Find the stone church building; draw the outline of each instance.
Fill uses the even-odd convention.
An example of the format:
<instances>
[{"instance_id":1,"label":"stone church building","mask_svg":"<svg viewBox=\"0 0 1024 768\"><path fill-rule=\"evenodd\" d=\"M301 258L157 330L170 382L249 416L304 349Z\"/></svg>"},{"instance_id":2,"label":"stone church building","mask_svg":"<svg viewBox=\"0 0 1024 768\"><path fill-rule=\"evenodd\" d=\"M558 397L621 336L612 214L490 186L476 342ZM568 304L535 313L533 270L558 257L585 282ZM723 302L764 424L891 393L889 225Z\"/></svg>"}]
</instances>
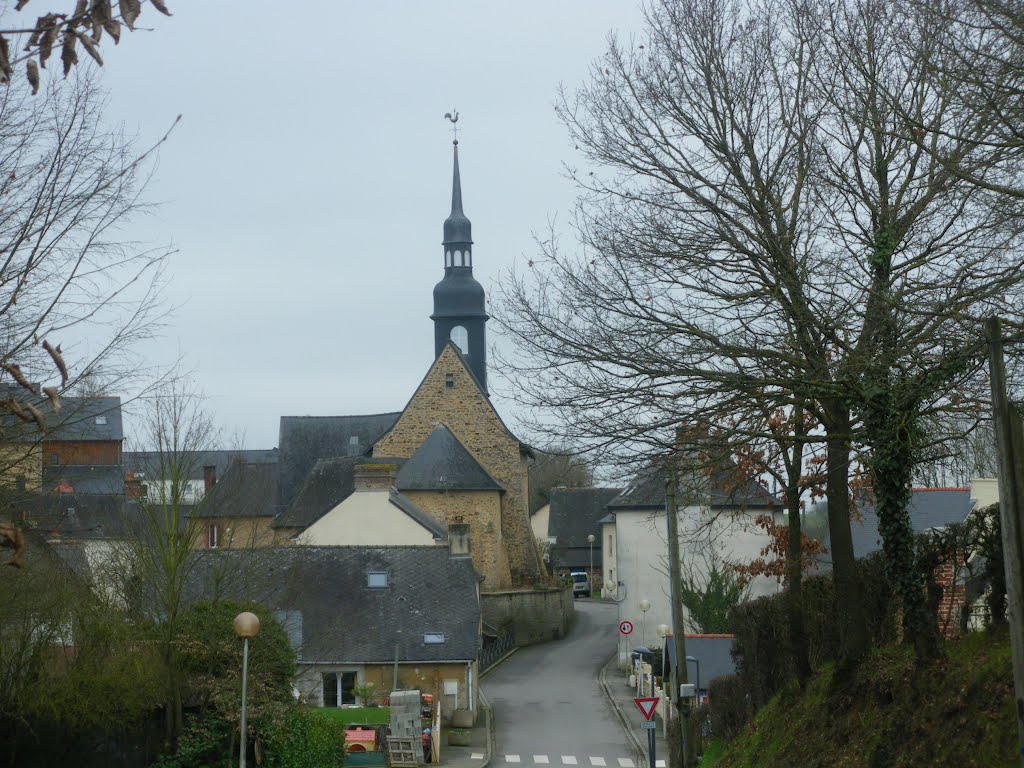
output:
<instances>
[{"instance_id":1,"label":"stone church building","mask_svg":"<svg viewBox=\"0 0 1024 768\"><path fill-rule=\"evenodd\" d=\"M470 222L463 211L457 140L455 144L451 213L443 225L444 276L433 288L434 362L402 411L370 415L326 417L287 416L281 418L275 517L266 519L276 542L315 545L362 544L372 546L433 543L468 550L476 571L483 577L481 592L493 592L541 585L547 582L528 518L528 466L532 451L509 430L489 399L487 385L485 290L473 277L473 245Z\"/></svg>"}]
</instances>

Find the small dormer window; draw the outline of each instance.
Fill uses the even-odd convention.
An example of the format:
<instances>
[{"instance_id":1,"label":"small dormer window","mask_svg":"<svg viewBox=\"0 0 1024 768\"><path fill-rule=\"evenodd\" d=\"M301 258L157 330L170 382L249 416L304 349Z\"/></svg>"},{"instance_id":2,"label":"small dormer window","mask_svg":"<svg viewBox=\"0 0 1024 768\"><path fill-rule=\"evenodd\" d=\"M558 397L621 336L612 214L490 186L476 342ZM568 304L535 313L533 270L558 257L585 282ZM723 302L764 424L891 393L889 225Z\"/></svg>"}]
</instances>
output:
<instances>
[{"instance_id":1,"label":"small dormer window","mask_svg":"<svg viewBox=\"0 0 1024 768\"><path fill-rule=\"evenodd\" d=\"M387 572L367 572L367 584L368 588L379 589L387 588L389 585L389 576Z\"/></svg>"},{"instance_id":2,"label":"small dormer window","mask_svg":"<svg viewBox=\"0 0 1024 768\"><path fill-rule=\"evenodd\" d=\"M445 636L443 632L428 632L423 634L423 640L424 644L445 644Z\"/></svg>"},{"instance_id":3,"label":"small dormer window","mask_svg":"<svg viewBox=\"0 0 1024 768\"><path fill-rule=\"evenodd\" d=\"M454 389L454 378L453 374L446 374L445 379L445 384L446 388L450 389Z\"/></svg>"},{"instance_id":4,"label":"small dormer window","mask_svg":"<svg viewBox=\"0 0 1024 768\"><path fill-rule=\"evenodd\" d=\"M107 425L107 415L97 415L95 418L95 425Z\"/></svg>"}]
</instances>

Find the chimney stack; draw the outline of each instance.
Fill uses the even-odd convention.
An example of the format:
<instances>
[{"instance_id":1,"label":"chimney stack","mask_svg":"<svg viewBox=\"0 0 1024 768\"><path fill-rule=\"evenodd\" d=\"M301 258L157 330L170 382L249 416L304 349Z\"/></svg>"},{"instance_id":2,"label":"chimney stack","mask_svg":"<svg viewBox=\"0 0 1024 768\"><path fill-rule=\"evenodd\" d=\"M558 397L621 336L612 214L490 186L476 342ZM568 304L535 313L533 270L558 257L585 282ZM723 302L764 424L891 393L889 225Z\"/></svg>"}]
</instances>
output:
<instances>
[{"instance_id":1,"label":"chimney stack","mask_svg":"<svg viewBox=\"0 0 1024 768\"><path fill-rule=\"evenodd\" d=\"M216 473L216 466L212 465L208 465L203 467L204 488L206 493L209 493L216 484L217 480Z\"/></svg>"},{"instance_id":2,"label":"chimney stack","mask_svg":"<svg viewBox=\"0 0 1024 768\"><path fill-rule=\"evenodd\" d=\"M354 491L370 491L389 490L394 484L397 472L397 466L393 464L359 464L354 467Z\"/></svg>"}]
</instances>

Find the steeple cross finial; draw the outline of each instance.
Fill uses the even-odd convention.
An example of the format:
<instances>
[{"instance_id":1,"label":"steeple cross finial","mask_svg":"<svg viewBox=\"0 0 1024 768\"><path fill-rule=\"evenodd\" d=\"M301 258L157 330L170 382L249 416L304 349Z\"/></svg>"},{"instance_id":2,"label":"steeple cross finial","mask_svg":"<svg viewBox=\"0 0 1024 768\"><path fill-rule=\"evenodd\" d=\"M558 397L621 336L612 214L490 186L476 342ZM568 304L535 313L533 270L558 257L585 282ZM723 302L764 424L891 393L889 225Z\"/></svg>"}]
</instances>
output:
<instances>
[{"instance_id":1,"label":"steeple cross finial","mask_svg":"<svg viewBox=\"0 0 1024 768\"><path fill-rule=\"evenodd\" d=\"M457 130L457 124L459 117L459 113L453 109L452 112L446 113L444 117L452 123L453 127L453 144L458 145Z\"/></svg>"}]
</instances>

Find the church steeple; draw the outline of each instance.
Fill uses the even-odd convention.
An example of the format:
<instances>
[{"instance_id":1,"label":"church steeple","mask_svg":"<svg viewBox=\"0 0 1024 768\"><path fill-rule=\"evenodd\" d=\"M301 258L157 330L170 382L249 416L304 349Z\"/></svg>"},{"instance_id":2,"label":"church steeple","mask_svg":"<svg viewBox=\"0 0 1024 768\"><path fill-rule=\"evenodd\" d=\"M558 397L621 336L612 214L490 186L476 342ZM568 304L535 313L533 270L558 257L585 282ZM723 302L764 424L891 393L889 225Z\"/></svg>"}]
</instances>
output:
<instances>
[{"instance_id":1,"label":"church steeple","mask_svg":"<svg viewBox=\"0 0 1024 768\"><path fill-rule=\"evenodd\" d=\"M486 394L486 347L485 326L488 316L485 310L484 290L472 276L472 245L471 224L463 211L462 194L458 154L458 140L455 138L451 212L443 225L444 277L433 289L434 311L431 317L435 324L435 359L451 339L467 359L470 368ZM454 124L459 116L455 112L455 119L449 118Z\"/></svg>"}]
</instances>

